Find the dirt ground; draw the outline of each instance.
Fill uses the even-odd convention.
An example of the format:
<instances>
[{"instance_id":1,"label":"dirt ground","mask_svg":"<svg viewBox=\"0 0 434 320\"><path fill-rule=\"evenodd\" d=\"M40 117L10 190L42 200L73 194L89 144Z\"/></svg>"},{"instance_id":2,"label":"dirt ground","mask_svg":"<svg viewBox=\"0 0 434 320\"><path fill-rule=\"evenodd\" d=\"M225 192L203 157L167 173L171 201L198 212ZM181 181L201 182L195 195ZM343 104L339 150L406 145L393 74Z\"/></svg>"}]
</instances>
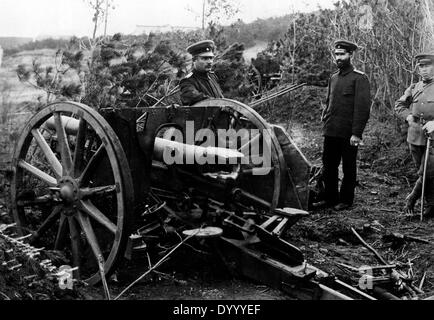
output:
<instances>
[{"instance_id":1,"label":"dirt ground","mask_svg":"<svg viewBox=\"0 0 434 320\"><path fill-rule=\"evenodd\" d=\"M391 145L385 134L393 126L390 122L383 127L376 118L368 126L365 136L365 146L360 148L358 183L354 208L338 213L331 210L312 211L309 216L292 227L285 236L287 240L300 248L309 263L356 286L360 276L337 263L355 267L379 265L374 255L364 247L352 232L352 227L391 264L399 264L406 272L411 268L417 287L425 274L421 297L434 296L434 219L421 222L416 219L411 219L402 213L405 196L410 190L415 177L405 145L398 143ZM174 256L151 276L147 277L124 294L120 299L158 299L181 300L185 299L270 300L284 300L290 298L283 293L245 279L234 279L224 268L216 257L203 256L191 250L185 249ZM321 112L320 102L324 94L324 88L305 88L289 100L282 99L281 104L265 107L264 114L271 123L278 123L285 127L313 165L320 166L322 141L319 117ZM80 283L74 291L58 289L56 281L40 280L31 277L36 271L30 264L25 264L18 273L4 268L0 270L0 299L104 299L102 287L87 287ZM115 297L128 285L146 271L147 263L141 256L124 266L109 282L111 296ZM0 174L0 224L11 222L8 213L8 189L5 177ZM428 244L409 241L400 241L389 236L394 233L421 238L432 242ZM0 238L0 265L7 260L8 245Z\"/></svg>"},{"instance_id":2,"label":"dirt ground","mask_svg":"<svg viewBox=\"0 0 434 320\"><path fill-rule=\"evenodd\" d=\"M337 264L341 263L355 267L379 265L374 255L364 247L351 231L352 227L390 263L403 265L406 271L410 262L417 287L426 272L421 299L434 295L434 258L432 254L434 250L434 220L419 221L408 217L402 213L405 195L409 192L411 184L405 176L400 178L372 172L366 163L359 162L358 188L354 208L339 213L329 209L311 212L310 216L300 221L289 230L286 236L287 240L300 248L309 263L329 273L334 274L340 279L357 286L359 275ZM234 279L224 268L219 258L204 256L191 250L186 249L173 256L171 260L158 269L160 273L147 277L129 290L120 299L136 299L205 300L212 299L247 300L284 300L290 298L283 293L245 279ZM80 286L75 292L65 292L55 288L55 282L50 286L44 282L38 287L29 287L23 291L23 284L31 284L23 280L30 272L25 272L17 276L0 276L0 292L13 299L104 299L103 289L99 287L90 287ZM109 282L111 296L115 297L129 284L146 271L147 262L140 255L120 270ZM393 241L387 237L393 233L399 233L431 241L431 244ZM320 156L320 136L315 136L314 141L310 140L310 144L302 144L303 147L316 147L305 152L318 162L314 155ZM4 216L6 208L3 204L2 211ZM185 258L185 254L189 256L188 262ZM306 133L303 139L309 139Z\"/></svg>"},{"instance_id":3,"label":"dirt ground","mask_svg":"<svg viewBox=\"0 0 434 320\"><path fill-rule=\"evenodd\" d=\"M294 227L289 235L290 241L300 247L305 253L307 260L319 268L327 271L350 283L357 285L358 276L337 264L341 263L355 267L381 265L372 252L366 249L351 231L352 227L390 264L406 265L404 271L410 263L417 287L426 271L426 275L423 287L424 294L420 297L428 297L434 295L434 259L432 255L434 247L433 219L421 222L417 219L406 216L402 211L405 196L409 189L405 182L400 179L374 174L368 170L361 169L359 173L359 181L360 185L353 209L341 212L335 212L329 209L313 212L308 219L303 220ZM399 240L389 236L394 233L411 236L430 241L430 244Z\"/></svg>"}]
</instances>

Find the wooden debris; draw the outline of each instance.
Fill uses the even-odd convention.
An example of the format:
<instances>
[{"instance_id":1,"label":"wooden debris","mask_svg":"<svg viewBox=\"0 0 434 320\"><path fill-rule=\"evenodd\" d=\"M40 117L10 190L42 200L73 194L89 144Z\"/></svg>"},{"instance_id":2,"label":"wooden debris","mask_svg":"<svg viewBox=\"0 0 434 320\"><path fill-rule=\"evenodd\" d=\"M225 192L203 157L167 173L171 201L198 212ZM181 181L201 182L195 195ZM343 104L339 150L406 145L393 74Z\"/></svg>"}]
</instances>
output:
<instances>
[{"instance_id":1,"label":"wooden debris","mask_svg":"<svg viewBox=\"0 0 434 320\"><path fill-rule=\"evenodd\" d=\"M183 244L188 240L194 236L195 236L195 234L191 234L184 239L170 250L170 252L168 253L162 258L153 266L149 269L143 274L129 285L117 296L116 296L114 300L117 300L124 294L133 286L145 277L150 273L154 271L157 268L163 263L168 260L168 259L173 253L175 251ZM198 232L202 229L197 229L197 233Z\"/></svg>"},{"instance_id":2,"label":"wooden debris","mask_svg":"<svg viewBox=\"0 0 434 320\"><path fill-rule=\"evenodd\" d=\"M22 266L22 264L18 264L13 266L9 268L7 269L11 271L18 269L20 269Z\"/></svg>"},{"instance_id":3,"label":"wooden debris","mask_svg":"<svg viewBox=\"0 0 434 320\"><path fill-rule=\"evenodd\" d=\"M356 231L352 226L351 230L353 233L366 248L374 254L381 263L385 265L389 265L389 264L375 249L366 242L363 239Z\"/></svg>"},{"instance_id":4,"label":"wooden debris","mask_svg":"<svg viewBox=\"0 0 434 320\"><path fill-rule=\"evenodd\" d=\"M104 265L104 259L102 255L98 255L97 261L98 263L100 275L102 282L104 290L105 295L107 300L111 300L110 292L108 286L105 274Z\"/></svg>"},{"instance_id":5,"label":"wooden debris","mask_svg":"<svg viewBox=\"0 0 434 320\"><path fill-rule=\"evenodd\" d=\"M37 258L40 254L40 252L45 248L36 248L27 243L23 241L33 235L29 234L24 236L16 237L11 234L4 233L10 228L16 226L15 222L14 224L8 224L10 225L0 224L0 239L3 239L11 248L5 251L5 253L10 254L19 255L27 259L35 262L46 272L51 274L57 270L57 267L53 266L51 259L46 259L39 262ZM1 264L4 266L9 266L8 270L13 271L18 270L22 267L22 263L17 263L18 262L15 258ZM15 264L11 266L12 263L15 263Z\"/></svg>"},{"instance_id":6,"label":"wooden debris","mask_svg":"<svg viewBox=\"0 0 434 320\"><path fill-rule=\"evenodd\" d=\"M426 277L426 273L427 275L426 271L425 271L419 285L418 289L421 290L422 290Z\"/></svg>"},{"instance_id":7,"label":"wooden debris","mask_svg":"<svg viewBox=\"0 0 434 320\"><path fill-rule=\"evenodd\" d=\"M0 295L5 299L2 300L11 300L6 294L0 291Z\"/></svg>"},{"instance_id":8,"label":"wooden debris","mask_svg":"<svg viewBox=\"0 0 434 320\"><path fill-rule=\"evenodd\" d=\"M420 294L423 294L423 292L414 286L411 282L411 278L408 278L395 269L393 268L390 276L393 281L408 292L409 292L412 297L414 298L418 298L416 292ZM352 231L362 244L370 251L376 256L377 260L378 260L385 265L390 266L390 264L371 246L366 242L363 239L356 231L354 228L351 228ZM406 282L403 281L408 281L409 283L408 285Z\"/></svg>"},{"instance_id":9,"label":"wooden debris","mask_svg":"<svg viewBox=\"0 0 434 320\"><path fill-rule=\"evenodd\" d=\"M395 232L396 233L393 233L387 234L383 236L383 239L387 241L404 242L414 242L426 244L434 244L434 243L428 240L413 236L403 234Z\"/></svg>"}]
</instances>

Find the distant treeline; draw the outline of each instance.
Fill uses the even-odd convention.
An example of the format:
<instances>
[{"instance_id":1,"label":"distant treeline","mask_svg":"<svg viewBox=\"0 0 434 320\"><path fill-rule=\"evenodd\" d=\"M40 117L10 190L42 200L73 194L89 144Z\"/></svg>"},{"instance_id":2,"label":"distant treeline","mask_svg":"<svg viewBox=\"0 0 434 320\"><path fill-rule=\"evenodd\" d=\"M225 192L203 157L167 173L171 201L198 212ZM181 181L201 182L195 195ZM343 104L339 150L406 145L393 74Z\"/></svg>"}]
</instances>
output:
<instances>
[{"instance_id":1,"label":"distant treeline","mask_svg":"<svg viewBox=\"0 0 434 320\"><path fill-rule=\"evenodd\" d=\"M0 46L5 50L7 50L18 47L23 44L28 43L32 41L32 38L18 37L0 37Z\"/></svg>"},{"instance_id":2,"label":"distant treeline","mask_svg":"<svg viewBox=\"0 0 434 320\"><path fill-rule=\"evenodd\" d=\"M269 73L270 66L275 66L271 72L282 71L283 82L299 83L304 82L310 85L326 86L330 74L335 68L333 61L332 46L335 39L342 38L358 43L360 49L353 59L355 66L366 73L370 80L375 106L391 110L395 100L418 76L415 71L414 56L420 51L431 50L432 42L431 13L434 9L426 7L430 3L423 0L384 0L371 3L364 0L336 1L333 9L320 9L314 12L304 13L296 13L276 18L258 19L250 23L245 23L240 20L229 26L222 26L210 23L206 30L178 31L137 36L131 35L122 36L119 46L125 49L132 45L143 43L145 52L151 51L162 41L170 44L177 54L185 53L185 48L191 43L206 38L214 39L220 54L236 43L240 50L253 46L257 40L269 43L267 48L259 54L254 65L258 71L259 76ZM15 51L49 48L60 48L85 50L89 41L84 38L73 38L72 41L49 39L29 43L18 47ZM4 51L6 55L13 52L9 50Z\"/></svg>"},{"instance_id":3,"label":"distant treeline","mask_svg":"<svg viewBox=\"0 0 434 320\"><path fill-rule=\"evenodd\" d=\"M250 23L245 23L240 20L228 26L220 27L220 31L229 44L236 42L244 44L246 48L253 46L256 41L268 41L271 39L276 39L287 31L289 21L291 21L289 14L278 18L258 19ZM58 39L50 38L34 41L30 38L8 37L0 37L0 45L4 50L4 55L11 55L26 50L49 49L56 49L68 47L71 39L78 39L74 37L70 39ZM186 32L186 38L189 38L188 33L194 36L201 32L198 30ZM86 37L80 39L85 41Z\"/></svg>"},{"instance_id":4,"label":"distant treeline","mask_svg":"<svg viewBox=\"0 0 434 320\"><path fill-rule=\"evenodd\" d=\"M22 51L32 50L45 49L56 49L63 48L67 47L70 43L70 39L58 39L49 38L41 40L33 41L27 42L13 47L4 47L4 55L12 55ZM23 37L19 39L24 39Z\"/></svg>"},{"instance_id":5,"label":"distant treeline","mask_svg":"<svg viewBox=\"0 0 434 320\"><path fill-rule=\"evenodd\" d=\"M280 17L264 19L258 19L250 23L245 23L240 20L232 24L233 25L223 27L223 32L225 36L233 42L244 43L246 48L253 46L256 41L263 41L267 42L271 40L278 39L287 32L291 22L293 19L293 15L285 15Z\"/></svg>"}]
</instances>

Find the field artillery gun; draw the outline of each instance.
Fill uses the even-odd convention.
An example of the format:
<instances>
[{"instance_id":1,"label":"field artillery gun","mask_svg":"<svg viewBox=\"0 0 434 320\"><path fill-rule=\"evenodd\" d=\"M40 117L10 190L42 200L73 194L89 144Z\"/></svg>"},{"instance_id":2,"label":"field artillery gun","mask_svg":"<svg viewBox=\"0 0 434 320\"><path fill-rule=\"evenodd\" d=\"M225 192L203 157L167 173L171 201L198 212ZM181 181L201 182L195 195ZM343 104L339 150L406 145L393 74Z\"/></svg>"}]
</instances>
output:
<instances>
[{"instance_id":1,"label":"field artillery gun","mask_svg":"<svg viewBox=\"0 0 434 320\"><path fill-rule=\"evenodd\" d=\"M229 267L246 276L302 299L374 299L369 295L330 276L306 262L301 251L281 237L297 220L307 215L309 193L308 184L311 166L282 127L270 125L250 107L234 100L215 99L203 101L191 107L107 108L97 111L82 104L71 102L57 102L49 105L33 116L25 126L16 146L11 169L11 208L18 232L34 245L63 251L79 269L76 275L93 285L115 270L122 258L131 253L131 248L141 247L151 252L162 242L180 234L209 238Z\"/></svg>"}]
</instances>

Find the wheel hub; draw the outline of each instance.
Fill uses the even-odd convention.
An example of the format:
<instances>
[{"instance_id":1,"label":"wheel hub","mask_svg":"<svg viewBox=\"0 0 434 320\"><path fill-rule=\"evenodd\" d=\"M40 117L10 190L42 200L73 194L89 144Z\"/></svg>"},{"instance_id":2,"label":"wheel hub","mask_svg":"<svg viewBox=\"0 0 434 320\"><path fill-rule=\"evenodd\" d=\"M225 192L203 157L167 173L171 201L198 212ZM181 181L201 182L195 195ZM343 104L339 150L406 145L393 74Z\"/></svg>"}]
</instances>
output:
<instances>
[{"instance_id":1,"label":"wheel hub","mask_svg":"<svg viewBox=\"0 0 434 320\"><path fill-rule=\"evenodd\" d=\"M62 200L67 204L71 204L79 200L79 190L78 186L75 181L75 180L70 177L63 177L59 182L59 195L61 199Z\"/></svg>"}]
</instances>

